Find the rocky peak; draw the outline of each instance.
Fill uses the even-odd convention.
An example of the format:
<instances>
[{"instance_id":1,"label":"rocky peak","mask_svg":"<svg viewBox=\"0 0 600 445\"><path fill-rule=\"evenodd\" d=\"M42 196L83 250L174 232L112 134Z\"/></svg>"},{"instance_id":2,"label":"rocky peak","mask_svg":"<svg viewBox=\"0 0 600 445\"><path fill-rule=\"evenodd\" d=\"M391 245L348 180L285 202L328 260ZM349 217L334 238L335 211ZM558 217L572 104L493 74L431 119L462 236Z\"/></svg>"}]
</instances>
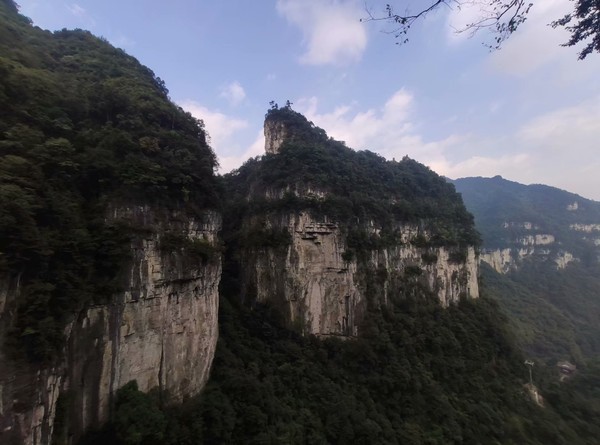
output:
<instances>
[{"instance_id":1,"label":"rocky peak","mask_svg":"<svg viewBox=\"0 0 600 445\"><path fill-rule=\"evenodd\" d=\"M266 114L264 125L265 145L265 150L267 154L278 154L284 142L288 141L303 142L326 142L328 138L324 130L317 127L303 115L293 110L289 102L284 107L280 108L275 104Z\"/></svg>"},{"instance_id":2,"label":"rocky peak","mask_svg":"<svg viewBox=\"0 0 600 445\"><path fill-rule=\"evenodd\" d=\"M281 146L286 138L288 134L286 127L284 123L280 121L266 119L264 125L265 147L265 152L268 154L278 154Z\"/></svg>"}]
</instances>

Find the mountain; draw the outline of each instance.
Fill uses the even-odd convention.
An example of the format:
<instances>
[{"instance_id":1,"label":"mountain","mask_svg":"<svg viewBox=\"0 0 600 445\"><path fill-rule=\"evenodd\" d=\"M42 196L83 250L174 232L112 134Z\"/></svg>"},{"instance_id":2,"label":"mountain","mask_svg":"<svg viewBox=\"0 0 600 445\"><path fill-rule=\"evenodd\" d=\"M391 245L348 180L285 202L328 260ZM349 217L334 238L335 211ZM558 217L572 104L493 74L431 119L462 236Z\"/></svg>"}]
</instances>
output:
<instances>
[{"instance_id":1,"label":"mountain","mask_svg":"<svg viewBox=\"0 0 600 445\"><path fill-rule=\"evenodd\" d=\"M483 237L482 258L482 291L495 299L508 315L511 330L529 359L535 361L535 380L547 401L553 405L561 417L577 430L580 438L585 437L592 443L594 435L589 428L600 421L600 330L598 323L600 316L600 204L565 191L542 185L524 185L495 177L491 178L465 178L453 181L475 219L477 226Z\"/></svg>"},{"instance_id":2,"label":"mountain","mask_svg":"<svg viewBox=\"0 0 600 445\"><path fill-rule=\"evenodd\" d=\"M407 158L400 162L388 161L371 152L356 152L333 140L299 114L288 108L269 110L265 122L267 156L249 162L225 178L230 210L225 215L224 237L236 245L241 267L241 292L246 300L273 303L291 324L299 324L304 334L358 336L362 319L369 306L377 307L391 298L398 288L417 285L433 295L445 306L462 298L478 298L476 246L479 239L469 215L452 186L424 166Z\"/></svg>"},{"instance_id":3,"label":"mountain","mask_svg":"<svg viewBox=\"0 0 600 445\"><path fill-rule=\"evenodd\" d=\"M346 444L594 443L599 433L595 407L579 403L579 394L594 382L592 374L566 394L562 386L544 389L542 402L498 305L481 290L477 279L480 238L455 187L415 160L387 161L374 153L353 151L288 107L269 109L265 119L266 152L225 177L215 176L216 157L208 144L203 124L171 102L163 82L133 58L83 30L46 32L32 26L11 0L0 0L0 443L15 444Z\"/></svg>"},{"instance_id":4,"label":"mountain","mask_svg":"<svg viewBox=\"0 0 600 445\"><path fill-rule=\"evenodd\" d=\"M61 419L63 436L75 441L86 429L106 423L114 403L116 390L133 379L143 392L159 386L167 401L180 401L198 393L207 380L217 340L218 286L221 274L220 250L217 234L220 228L220 185L214 173L217 159L207 143L203 124L170 101L163 82L133 58L84 30L48 32L33 27L11 0L1 0L0 7L0 443L49 444L57 416Z\"/></svg>"},{"instance_id":5,"label":"mountain","mask_svg":"<svg viewBox=\"0 0 600 445\"><path fill-rule=\"evenodd\" d=\"M495 295L510 315L521 343L529 355L546 360L572 360L581 364L600 353L600 328L597 322L600 318L600 204L565 191L542 185L527 186L506 180L498 176L493 178L464 178L453 182L475 219L476 224L483 237L481 259L492 268L482 268L484 281L489 291Z\"/></svg>"}]
</instances>

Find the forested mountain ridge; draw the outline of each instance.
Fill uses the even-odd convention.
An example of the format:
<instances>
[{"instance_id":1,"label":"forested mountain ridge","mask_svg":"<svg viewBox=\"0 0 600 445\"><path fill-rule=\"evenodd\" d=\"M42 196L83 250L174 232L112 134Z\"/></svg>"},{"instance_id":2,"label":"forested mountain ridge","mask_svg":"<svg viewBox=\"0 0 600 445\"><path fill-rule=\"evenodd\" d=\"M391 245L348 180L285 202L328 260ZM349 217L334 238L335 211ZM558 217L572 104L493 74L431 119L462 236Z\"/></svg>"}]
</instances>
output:
<instances>
[{"instance_id":1,"label":"forested mountain ridge","mask_svg":"<svg viewBox=\"0 0 600 445\"><path fill-rule=\"evenodd\" d=\"M15 13L13 2L7 1L1 6L0 51L0 147L3 156L0 171L2 175L0 230L1 268L7 274L20 276L21 285L35 284L31 298L48 298L50 308L60 311L84 294L99 293L82 282L88 276L115 275L111 263L120 264L120 253L102 245L112 233L120 243L123 235L102 222L108 204L141 199L163 204L179 203L190 210L217 207L216 157L206 142L203 124L169 101L164 83L148 69L120 50L82 30L49 33L30 26L25 18ZM25 344L31 359L44 360L57 348L54 329L49 326L38 334L32 333ZM31 314L17 329L37 331L36 323L60 318L60 314ZM58 287L63 295L43 297L52 288ZM97 250L105 252L106 258L96 258ZM65 288L78 295L64 295ZM61 251L64 258L49 255Z\"/></svg>"},{"instance_id":2,"label":"forested mountain ridge","mask_svg":"<svg viewBox=\"0 0 600 445\"><path fill-rule=\"evenodd\" d=\"M482 260L505 276L497 278L489 268L483 268L484 280L500 302L511 314L521 341L528 353L536 357L554 361L567 359L582 363L600 353L600 329L597 322L600 316L600 203L555 188L542 185L523 185L494 176L494 178L464 178L453 181L475 219L483 238Z\"/></svg>"},{"instance_id":3,"label":"forested mountain ridge","mask_svg":"<svg viewBox=\"0 0 600 445\"><path fill-rule=\"evenodd\" d=\"M523 386L527 379L523 360L494 301L478 291L476 249L479 241L471 218L453 187L427 168L410 159L392 163L370 152L354 152L287 107L269 110L266 121L294 129L292 137L284 133L277 151L251 161L224 179L214 175L216 161L201 123L170 102L164 84L134 59L83 30L49 33L33 27L10 0L0 1L0 251L4 260L0 281L0 442L12 444L280 444L363 444L594 443L598 424L574 402L569 411L583 414L575 421L550 402L544 410L533 402Z\"/></svg>"},{"instance_id":4,"label":"forested mountain ridge","mask_svg":"<svg viewBox=\"0 0 600 445\"><path fill-rule=\"evenodd\" d=\"M353 150L334 140L300 114L287 107L269 109L265 119L266 155L246 162L241 168L225 176L228 201L223 234L229 244L235 245L240 265L241 294L248 301L268 302L278 306L290 323L299 325L302 332L320 335L359 335L361 322L369 306L377 307L389 300L399 287L417 285L437 296L443 306L465 298L478 298L476 245L479 239L472 222L453 186L424 166L408 158L399 162L388 161L372 152Z\"/></svg>"},{"instance_id":5,"label":"forested mountain ridge","mask_svg":"<svg viewBox=\"0 0 600 445\"><path fill-rule=\"evenodd\" d=\"M2 443L49 443L57 410L61 412L64 437L78 437L84 429L106 422L116 389L135 378L143 391L159 386L170 392L169 399L180 400L198 392L207 378L217 338L218 284L220 277L220 252L218 243L220 190L214 153L207 143L203 124L169 100L164 83L134 58L84 30L48 32L32 26L11 0L0 1L0 439ZM181 295L202 294L204 300L180 299ZM178 333L187 330L189 334L184 340Z\"/></svg>"},{"instance_id":6,"label":"forested mountain ridge","mask_svg":"<svg viewBox=\"0 0 600 445\"><path fill-rule=\"evenodd\" d=\"M510 324L516 340L531 360L535 360L536 369L555 369L546 377L538 373L537 381L543 388L544 396L559 409L563 416L580 425L597 423L600 418L600 395L597 390L600 373L600 263L600 204L569 192L542 185L524 185L495 177L491 178L465 178L453 181L475 219L483 238L483 261L489 262L491 266L482 264L482 279L484 291L495 298L508 315ZM559 375L557 363L571 362L578 369L559 385L556 380ZM535 242L523 246L523 240ZM546 241L542 245L535 241Z\"/></svg>"},{"instance_id":7,"label":"forested mountain ridge","mask_svg":"<svg viewBox=\"0 0 600 445\"><path fill-rule=\"evenodd\" d=\"M517 248L538 245L554 250L558 249L568 251L587 264L597 262L600 251L600 203L587 199L575 194L552 187L539 184L526 186L497 176L492 178L464 178L452 181L475 217L476 225L484 240L484 248L489 249L513 247ZM591 254L597 246L596 255ZM545 234L550 236L546 239L542 238Z\"/></svg>"},{"instance_id":8,"label":"forested mountain ridge","mask_svg":"<svg viewBox=\"0 0 600 445\"><path fill-rule=\"evenodd\" d=\"M182 409L164 412L163 420L171 426L151 434L163 434L173 443L274 443L363 444L593 443L594 430L581 432L558 416L551 406L543 410L532 401L523 386L527 373L500 311L485 294L480 298L442 299L426 278L453 263L467 265L460 249L477 244L478 237L467 238L452 234L474 234L472 223L451 186L441 184L442 178L414 161L389 162L372 153L351 151L288 107L268 111L265 122L267 155L251 160L225 178L228 201L224 215L225 258L221 292L221 332L211 379L202 396ZM352 329L335 331L334 324L313 323L322 307ZM363 296L360 312L343 311ZM454 259L439 254L445 249L455 249ZM394 197L406 192L400 207ZM425 206L413 190L422 190ZM390 263L389 258L399 254L401 259Z\"/></svg>"}]
</instances>

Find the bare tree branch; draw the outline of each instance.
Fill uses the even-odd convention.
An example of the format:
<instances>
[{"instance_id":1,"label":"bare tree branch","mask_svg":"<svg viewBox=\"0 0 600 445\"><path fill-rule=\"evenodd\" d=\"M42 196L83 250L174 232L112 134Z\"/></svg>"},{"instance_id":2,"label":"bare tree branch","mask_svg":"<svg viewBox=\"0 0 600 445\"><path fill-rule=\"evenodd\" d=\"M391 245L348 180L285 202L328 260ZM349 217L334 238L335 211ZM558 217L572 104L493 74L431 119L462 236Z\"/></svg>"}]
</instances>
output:
<instances>
[{"instance_id":1,"label":"bare tree branch","mask_svg":"<svg viewBox=\"0 0 600 445\"><path fill-rule=\"evenodd\" d=\"M397 13L391 3L386 4L381 14L373 13L371 7L365 6L367 17L360 20L365 22L376 21L383 21L394 24L389 33L400 39L396 44L402 44L408 42L408 32L417 21L422 20L430 13L443 6L461 9L467 5L480 8L480 15L478 19L455 31L459 33L467 32L473 35L484 29L491 31L494 36L492 44L485 44L491 49L499 49L502 43L508 38L526 21L528 13L533 5L532 0L428 0L424 7L422 5L416 12L412 12L407 8L404 13ZM574 12L563 17L551 23L553 27L565 27L571 34L570 40L561 46L573 46L580 43L586 44L579 54L579 59L583 59L593 52L600 53L600 0L569 0L575 3Z\"/></svg>"},{"instance_id":2,"label":"bare tree branch","mask_svg":"<svg viewBox=\"0 0 600 445\"><path fill-rule=\"evenodd\" d=\"M461 8L468 4L474 6L480 5L481 15L477 21L468 24L456 32L470 32L474 34L483 29L491 29L496 35L493 45L486 46L496 49L525 21L532 4L524 0L436 0L429 2L428 6L413 14L408 10L401 14L395 12L392 4L386 4L384 11L381 15L374 14L367 6L368 17L361 20L366 22L373 21L384 21L393 23L395 27L389 32L402 39L399 43L406 43L408 39L408 32L417 21L422 19L428 14L442 6Z\"/></svg>"}]
</instances>

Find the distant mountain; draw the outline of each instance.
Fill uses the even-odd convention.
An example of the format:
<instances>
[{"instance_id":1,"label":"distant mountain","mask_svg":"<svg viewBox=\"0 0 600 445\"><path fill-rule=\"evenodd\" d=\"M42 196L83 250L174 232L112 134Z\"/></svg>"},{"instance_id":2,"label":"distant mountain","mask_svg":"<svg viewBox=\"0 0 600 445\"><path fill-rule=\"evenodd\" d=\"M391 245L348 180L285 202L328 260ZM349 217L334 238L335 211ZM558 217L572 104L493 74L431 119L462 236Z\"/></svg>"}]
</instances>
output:
<instances>
[{"instance_id":1,"label":"distant mountain","mask_svg":"<svg viewBox=\"0 0 600 445\"><path fill-rule=\"evenodd\" d=\"M483 281L486 291L497 298L510 315L521 342L526 351L533 356L551 361L567 358L580 363L600 353L600 266L600 203L563 190L543 185L523 185L498 176L491 178L464 178L453 181L458 192L462 194L466 206L474 216L477 228L483 237L482 261L491 267L482 267Z\"/></svg>"}]
</instances>

